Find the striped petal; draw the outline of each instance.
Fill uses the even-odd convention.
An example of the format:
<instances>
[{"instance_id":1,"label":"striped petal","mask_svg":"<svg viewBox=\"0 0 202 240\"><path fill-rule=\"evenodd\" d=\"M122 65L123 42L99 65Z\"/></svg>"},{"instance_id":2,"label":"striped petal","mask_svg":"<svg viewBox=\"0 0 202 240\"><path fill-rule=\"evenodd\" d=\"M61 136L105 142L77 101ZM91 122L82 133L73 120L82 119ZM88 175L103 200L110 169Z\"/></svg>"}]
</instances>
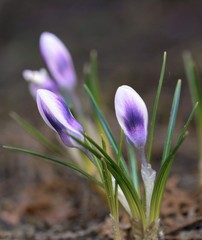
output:
<instances>
[{"instance_id":1,"label":"striped petal","mask_svg":"<svg viewBox=\"0 0 202 240\"><path fill-rule=\"evenodd\" d=\"M143 148L146 142L147 136L148 114L146 106L144 102L137 92L129 86L123 85L118 88L115 95L115 110L117 119L127 138L131 143L135 145L138 149Z\"/></svg>"},{"instance_id":2,"label":"striped petal","mask_svg":"<svg viewBox=\"0 0 202 240\"><path fill-rule=\"evenodd\" d=\"M48 32L45 32L41 34L40 39L40 49L42 56L43 57L48 68L52 76L55 80L60 88L62 89L66 89L70 90L74 88L76 84L76 75L71 56L68 50L60 39L53 34Z\"/></svg>"},{"instance_id":3,"label":"striped petal","mask_svg":"<svg viewBox=\"0 0 202 240\"><path fill-rule=\"evenodd\" d=\"M78 142L73 139L70 135L71 135L77 138L82 141L84 141L84 139L83 132L84 132L83 128L79 122L74 118L62 97L50 91L41 89L37 91L37 103L38 109L43 119L49 127L50 127L59 134L60 137L64 144L70 147L76 147L82 149Z\"/></svg>"}]
</instances>

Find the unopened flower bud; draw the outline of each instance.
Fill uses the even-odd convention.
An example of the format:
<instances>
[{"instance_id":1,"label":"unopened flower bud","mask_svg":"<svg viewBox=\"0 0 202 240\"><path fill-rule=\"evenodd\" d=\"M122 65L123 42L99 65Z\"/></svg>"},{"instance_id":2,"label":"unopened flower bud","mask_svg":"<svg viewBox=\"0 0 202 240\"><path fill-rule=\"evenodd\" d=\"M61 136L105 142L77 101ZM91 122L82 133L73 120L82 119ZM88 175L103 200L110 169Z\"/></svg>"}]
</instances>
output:
<instances>
[{"instance_id":1,"label":"unopened flower bud","mask_svg":"<svg viewBox=\"0 0 202 240\"><path fill-rule=\"evenodd\" d=\"M136 146L136 148L140 149L144 148L147 138L148 113L147 110L146 106L144 102L137 92L132 88L128 86L124 85L118 88L115 95L115 110L117 119L126 136L129 141L130 142Z\"/></svg>"},{"instance_id":2,"label":"unopened flower bud","mask_svg":"<svg viewBox=\"0 0 202 240\"><path fill-rule=\"evenodd\" d=\"M53 92L57 92L57 87L55 83L52 80L45 69L40 69L39 71L25 70L24 70L22 74L24 78L28 83L29 81L29 87L31 95L35 98L38 89L45 89L49 90Z\"/></svg>"},{"instance_id":3,"label":"unopened flower bud","mask_svg":"<svg viewBox=\"0 0 202 240\"><path fill-rule=\"evenodd\" d=\"M79 148L83 151L83 147L74 139L70 136L73 136L81 141L84 141L84 137L83 134L84 130L80 123L74 118L62 97L54 93L47 90L43 90L41 89L37 91L37 105L40 113L43 119L49 127L59 134L60 137L64 144L70 147L74 147Z\"/></svg>"},{"instance_id":4,"label":"unopened flower bud","mask_svg":"<svg viewBox=\"0 0 202 240\"><path fill-rule=\"evenodd\" d=\"M61 40L53 34L48 32L45 32L41 34L40 39L40 48L42 56L43 57L48 68L52 76L55 80L57 83L59 88L62 89L72 90L75 87L76 83L76 75L71 56L68 50Z\"/></svg>"}]
</instances>

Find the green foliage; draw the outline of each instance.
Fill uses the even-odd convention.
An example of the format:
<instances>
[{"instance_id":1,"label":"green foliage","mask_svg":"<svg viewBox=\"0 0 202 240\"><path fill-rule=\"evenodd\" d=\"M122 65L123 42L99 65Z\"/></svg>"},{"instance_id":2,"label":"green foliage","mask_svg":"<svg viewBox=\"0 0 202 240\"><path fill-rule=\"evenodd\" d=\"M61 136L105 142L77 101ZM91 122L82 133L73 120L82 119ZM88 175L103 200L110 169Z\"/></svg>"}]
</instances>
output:
<instances>
[{"instance_id":1,"label":"green foliage","mask_svg":"<svg viewBox=\"0 0 202 240\"><path fill-rule=\"evenodd\" d=\"M103 186L101 182L99 181L94 177L90 175L85 171L84 171L79 167L73 164L67 162L63 160L58 159L53 157L42 154L34 151L22 148L15 147L11 146L3 145L2 147L9 150L19 152L24 153L37 157L44 159L45 159L54 163L56 163L60 165L62 165L78 172L86 177L90 180L94 182L98 185L102 187Z\"/></svg>"},{"instance_id":2,"label":"green foliage","mask_svg":"<svg viewBox=\"0 0 202 240\"><path fill-rule=\"evenodd\" d=\"M90 158L96 171L97 175L93 176L89 173L87 168L83 169L82 167L53 157L47 156L37 152L21 148L6 146L3 147L10 150L24 153L50 161L72 169L83 175L96 184L103 188L107 198L110 212L118 227L119 217L119 207L118 200L125 208L131 219L132 224L137 222L141 230L146 231L149 227L154 222L159 218L162 199L168 177L177 151L183 142L187 134L187 130L196 109L197 103L194 107L183 129L180 134L176 144L172 147L172 142L179 105L181 88L181 80L178 80L173 99L168 126L167 135L165 141L160 171L157 175L154 185L151 201L150 208L145 209L145 192L140 192L140 184L136 159L133 148L128 142L127 145L129 164L129 168L123 156L123 131L121 131L120 142L118 146L111 130L101 110L101 102L97 62L97 52L91 52L90 63L84 70L85 78L85 83L84 87L89 98L92 106L98 130L98 137L102 136L100 145L86 133L84 135L85 141L82 141L69 134L69 136L85 149L84 153ZM54 153L61 154L64 152L45 137L36 129L30 124L16 114L12 113L12 116L20 126L26 130L31 135ZM150 131L147 157L150 164L151 156L157 110L165 73L166 61L166 51L163 57L163 62L158 87L154 105ZM201 100L201 92L197 91L198 84L192 82L192 90L195 101ZM187 72L190 79L193 79L193 64L187 61ZM202 110L198 114L202 120ZM113 148L113 155L108 150ZM148 191L145 186L144 191ZM149 209L149 219L147 213Z\"/></svg>"},{"instance_id":3,"label":"green foliage","mask_svg":"<svg viewBox=\"0 0 202 240\"><path fill-rule=\"evenodd\" d=\"M84 87L86 90L90 98L91 103L94 111L100 124L106 135L116 155L117 153L118 155L118 147L116 142L114 138L111 130L101 111L98 106L98 105L93 96L93 95L90 90L87 86L88 85L84 85ZM121 167L125 170L123 171L128 172L128 170L125 162L122 155L120 159L121 163Z\"/></svg>"},{"instance_id":4,"label":"green foliage","mask_svg":"<svg viewBox=\"0 0 202 240\"><path fill-rule=\"evenodd\" d=\"M177 151L183 142L188 132L187 131L188 128L193 117L198 104L199 103L196 103L184 127L179 136L176 144L172 151L170 151L169 155L168 155L160 169L160 170L157 176L154 188L153 193L151 204L150 215L150 221L151 223L156 219L158 218L160 213L160 209L163 193L165 189L166 182L172 166L174 160L175 154L176 156Z\"/></svg>"},{"instance_id":5,"label":"green foliage","mask_svg":"<svg viewBox=\"0 0 202 240\"><path fill-rule=\"evenodd\" d=\"M162 159L162 165L169 154L171 146L172 139L174 131L175 124L179 106L180 95L181 89L181 80L178 80L174 95L171 111L170 116L168 127L166 140L164 145L164 149Z\"/></svg>"},{"instance_id":6,"label":"green foliage","mask_svg":"<svg viewBox=\"0 0 202 240\"><path fill-rule=\"evenodd\" d=\"M190 53L189 52L185 52L183 55L185 70L191 94L193 105L197 102L199 103L196 112L195 116L196 128L198 136L198 145L199 159L198 164L199 162L199 186L202 186L202 90L201 85L199 81L199 77L196 66L194 62Z\"/></svg>"},{"instance_id":7,"label":"green foliage","mask_svg":"<svg viewBox=\"0 0 202 240\"><path fill-rule=\"evenodd\" d=\"M151 124L149 135L148 147L148 151L147 158L148 162L150 162L152 147L153 143L154 131L156 118L158 105L160 96L165 74L166 64L167 53L165 51L163 57L163 62L161 70L159 82L157 90L157 92L154 104L153 111L152 115Z\"/></svg>"},{"instance_id":8,"label":"green foliage","mask_svg":"<svg viewBox=\"0 0 202 240\"><path fill-rule=\"evenodd\" d=\"M62 149L60 148L48 139L38 130L32 125L24 119L21 117L16 113L15 112L11 112L10 115L19 125L20 126L28 133L39 142L48 149L52 152L57 154L62 155L63 153Z\"/></svg>"}]
</instances>

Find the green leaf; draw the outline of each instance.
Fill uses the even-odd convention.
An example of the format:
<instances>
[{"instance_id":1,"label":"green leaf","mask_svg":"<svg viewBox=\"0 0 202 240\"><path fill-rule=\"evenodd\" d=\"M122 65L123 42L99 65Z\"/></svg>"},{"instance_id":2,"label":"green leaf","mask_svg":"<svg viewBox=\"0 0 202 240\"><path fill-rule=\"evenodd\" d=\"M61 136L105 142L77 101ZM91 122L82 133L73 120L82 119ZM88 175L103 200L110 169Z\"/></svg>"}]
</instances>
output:
<instances>
[{"instance_id":1,"label":"green leaf","mask_svg":"<svg viewBox=\"0 0 202 240\"><path fill-rule=\"evenodd\" d=\"M88 150L92 152L93 155L95 153L98 158L102 159L106 162L108 170L109 170L116 180L121 188L127 200L132 212L136 219L142 220L144 225L145 223L145 213L138 194L130 178L125 171L122 170L117 164L93 139L92 140L89 136L85 135L86 139L102 154L99 158L99 154L96 150L88 148ZM76 139L73 135L72 138L85 147L85 143L83 143L78 139Z\"/></svg>"},{"instance_id":2,"label":"green leaf","mask_svg":"<svg viewBox=\"0 0 202 240\"><path fill-rule=\"evenodd\" d=\"M107 167L107 165L105 161L104 160L100 160L102 161L102 166L103 172L102 170L103 176L103 180L104 188L106 192L108 203L110 210L111 214L116 218L118 214L117 215L116 209L114 196L113 191L114 193L113 188L112 182L111 175Z\"/></svg>"},{"instance_id":3,"label":"green leaf","mask_svg":"<svg viewBox=\"0 0 202 240\"><path fill-rule=\"evenodd\" d=\"M202 172L201 168L202 164L202 87L199 81L199 77L196 66L193 60L192 59L191 55L189 52L185 52L183 55L186 74L189 86L189 89L191 93L192 101L192 102L194 106L195 102L199 102L199 104L195 114L196 129L198 137L198 155L199 153L198 160L199 169L198 173L199 185L202 186Z\"/></svg>"},{"instance_id":4,"label":"green leaf","mask_svg":"<svg viewBox=\"0 0 202 240\"><path fill-rule=\"evenodd\" d=\"M170 116L167 133L166 140L164 145L164 149L162 159L162 164L163 164L165 160L168 156L170 151L173 134L176 121L176 119L178 111L180 98L181 86L181 80L178 80L175 91L172 106Z\"/></svg>"},{"instance_id":5,"label":"green leaf","mask_svg":"<svg viewBox=\"0 0 202 240\"><path fill-rule=\"evenodd\" d=\"M127 147L128 155L130 160L131 176L134 186L139 196L140 196L139 183L139 177L138 172L137 163L134 151L132 146L130 145L132 144L127 143Z\"/></svg>"},{"instance_id":6,"label":"green leaf","mask_svg":"<svg viewBox=\"0 0 202 240\"><path fill-rule=\"evenodd\" d=\"M159 218L161 204L163 195L168 177L169 174L174 160L175 155L183 142L187 134L187 130L193 117L198 104L197 102L194 107L191 113L190 114L188 119L182 131L181 132L177 142L175 146L169 155L165 160L158 174L156 179L154 188L151 202L150 217L150 223L151 223L158 218Z\"/></svg>"},{"instance_id":7,"label":"green leaf","mask_svg":"<svg viewBox=\"0 0 202 240\"><path fill-rule=\"evenodd\" d=\"M95 112L100 123L109 141L112 146L113 150L114 150L115 154L118 154L118 147L116 142L108 125L101 112L101 111L98 106L90 90L87 85L84 85L84 87L86 90L90 98L94 111ZM128 172L128 170L125 162L122 156L121 157L121 166L124 170L127 174Z\"/></svg>"},{"instance_id":8,"label":"green leaf","mask_svg":"<svg viewBox=\"0 0 202 240\"><path fill-rule=\"evenodd\" d=\"M86 177L91 181L95 182L98 185L102 187L103 187L102 183L99 181L94 177L90 175L85 171L83 170L79 167L73 164L69 163L66 162L57 158L52 157L42 154L41 153L26 149L22 148L15 147L11 146L4 145L2 146L5 150L6 149L13 151L24 153L41 158L45 159L52 162L62 165L76 171L80 173Z\"/></svg>"},{"instance_id":9,"label":"green leaf","mask_svg":"<svg viewBox=\"0 0 202 240\"><path fill-rule=\"evenodd\" d=\"M161 92L163 82L165 73L166 63L166 58L167 54L168 53L164 52L163 59L163 63L162 65L160 77L158 86L155 100L154 105L152 117L150 130L149 135L148 149L147 158L148 162L150 162L151 155L153 142L154 132L156 117L158 105Z\"/></svg>"},{"instance_id":10,"label":"green leaf","mask_svg":"<svg viewBox=\"0 0 202 240\"><path fill-rule=\"evenodd\" d=\"M114 177L117 182L118 183L126 198L132 213L132 215L134 218L135 219L141 221L143 225L143 229L144 227L145 229L146 219L143 206L135 189L133 184L127 175L121 169L115 162L110 162L107 158L106 161L105 161L109 170Z\"/></svg>"},{"instance_id":11,"label":"green leaf","mask_svg":"<svg viewBox=\"0 0 202 240\"><path fill-rule=\"evenodd\" d=\"M198 109L197 107L196 113L200 112L201 118L202 118L202 90L198 75L197 70L190 53L189 52L185 52L183 56L187 79L189 84L189 86L191 93L193 104L193 105L197 102L199 102ZM202 123L202 119L201 120L201 125Z\"/></svg>"},{"instance_id":12,"label":"green leaf","mask_svg":"<svg viewBox=\"0 0 202 240\"><path fill-rule=\"evenodd\" d=\"M90 64L85 65L84 70L84 76L85 82L88 87L93 95L99 107L101 104L101 98L100 93L99 78L98 69L97 56L97 52L96 50L92 50L90 53Z\"/></svg>"},{"instance_id":13,"label":"green leaf","mask_svg":"<svg viewBox=\"0 0 202 240\"><path fill-rule=\"evenodd\" d=\"M124 133L122 129L121 128L120 140L118 152L117 161L117 165L120 166L120 162L122 151L123 141ZM118 222L119 203L118 205L118 184L116 180L115 182L115 189L114 193L115 191L114 198L116 211L117 215L116 213L117 220Z\"/></svg>"},{"instance_id":14,"label":"green leaf","mask_svg":"<svg viewBox=\"0 0 202 240\"><path fill-rule=\"evenodd\" d=\"M88 143L83 142L72 135L69 135L82 146L88 150L95 156L99 159L105 161L106 164L108 169L114 177L116 181L117 181L123 192L127 200L134 218L139 220L142 221L142 222L144 226L142 227L145 227L146 221L144 210L139 197L135 188L131 180L129 175L120 167L117 164L107 153L107 152L102 149L95 141L88 136L84 134L85 138L97 149L93 149Z\"/></svg>"},{"instance_id":15,"label":"green leaf","mask_svg":"<svg viewBox=\"0 0 202 240\"><path fill-rule=\"evenodd\" d=\"M11 112L10 114L11 116L18 124L20 126L28 133L44 146L46 147L53 152L57 154L58 154L62 155L63 153L59 147L50 141L38 130L32 125L22 118L16 113L15 112Z\"/></svg>"}]
</instances>

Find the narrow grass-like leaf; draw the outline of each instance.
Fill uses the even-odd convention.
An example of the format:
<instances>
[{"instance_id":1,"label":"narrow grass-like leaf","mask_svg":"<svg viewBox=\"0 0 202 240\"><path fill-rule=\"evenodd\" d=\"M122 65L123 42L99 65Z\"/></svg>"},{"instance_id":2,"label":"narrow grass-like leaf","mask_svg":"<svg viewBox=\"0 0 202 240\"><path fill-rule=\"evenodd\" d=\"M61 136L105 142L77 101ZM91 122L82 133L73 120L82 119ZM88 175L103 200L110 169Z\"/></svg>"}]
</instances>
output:
<instances>
[{"instance_id":1,"label":"narrow grass-like leaf","mask_svg":"<svg viewBox=\"0 0 202 240\"><path fill-rule=\"evenodd\" d=\"M127 149L130 162L131 173L131 177L135 188L139 196L140 196L139 183L139 177L138 172L137 163L134 151L132 146L130 145L132 144L127 143Z\"/></svg>"},{"instance_id":2,"label":"narrow grass-like leaf","mask_svg":"<svg viewBox=\"0 0 202 240\"><path fill-rule=\"evenodd\" d=\"M84 75L85 83L88 87L93 95L93 96L96 101L99 107L101 103L100 89L99 82L98 68L97 59L97 54L96 50L92 50L90 53L90 63L89 63L84 66Z\"/></svg>"},{"instance_id":3,"label":"narrow grass-like leaf","mask_svg":"<svg viewBox=\"0 0 202 240\"><path fill-rule=\"evenodd\" d=\"M197 102L199 102L198 109L197 107L196 113L200 111L201 116L202 114L202 89L200 84L198 75L197 70L190 53L189 52L185 52L183 56L186 73L186 74L190 89L193 103L193 105Z\"/></svg>"},{"instance_id":4,"label":"narrow grass-like leaf","mask_svg":"<svg viewBox=\"0 0 202 240\"><path fill-rule=\"evenodd\" d=\"M150 223L157 219L159 217L160 211L161 203L167 180L169 174L174 160L175 155L179 148L183 142L187 134L187 130L193 117L197 107L198 103L196 103L191 113L190 114L188 119L182 130L175 146L169 155L164 162L158 174L156 179L154 188L151 202L150 215Z\"/></svg>"},{"instance_id":5,"label":"narrow grass-like leaf","mask_svg":"<svg viewBox=\"0 0 202 240\"><path fill-rule=\"evenodd\" d=\"M32 125L22 118L16 113L15 112L11 112L10 115L18 124L20 126L28 133L44 146L46 147L53 152L57 154L58 154L62 155L63 153L61 149L56 145L49 140L38 130Z\"/></svg>"},{"instance_id":6,"label":"narrow grass-like leaf","mask_svg":"<svg viewBox=\"0 0 202 240\"><path fill-rule=\"evenodd\" d=\"M102 154L102 156L110 161L113 161L114 162L112 158L108 155L106 151L96 143L93 139L86 135L84 135L87 140ZM73 136L71 137L75 139L75 140L81 142ZM100 153L96 153L97 155Z\"/></svg>"},{"instance_id":7,"label":"narrow grass-like leaf","mask_svg":"<svg viewBox=\"0 0 202 240\"><path fill-rule=\"evenodd\" d=\"M153 194L151 203L150 214L150 222L152 222L159 217L161 203L163 195L165 188L166 183L171 169L174 159L176 153L182 143L183 142L186 135L184 135L183 138L181 138L177 145L172 152L167 158L162 166L160 171L156 179L155 185L153 190Z\"/></svg>"},{"instance_id":8,"label":"narrow grass-like leaf","mask_svg":"<svg viewBox=\"0 0 202 240\"><path fill-rule=\"evenodd\" d=\"M141 205L140 199L134 186L130 178L123 169L121 169L113 159L91 138L85 135L87 139L102 155L99 159L104 159L106 163L109 170L116 180L124 193L125 196L132 211L136 218L141 219L142 219L143 223L145 223L145 215L142 204ZM72 137L82 145L85 146L85 143L83 143L78 139L76 139L73 135ZM94 149L94 151L99 157L99 152L98 154ZM88 150L91 151L91 149Z\"/></svg>"},{"instance_id":9,"label":"narrow grass-like leaf","mask_svg":"<svg viewBox=\"0 0 202 240\"><path fill-rule=\"evenodd\" d=\"M166 59L167 53L165 52L164 51L163 60L160 76L159 82L158 86L155 100L153 110L151 122L151 125L149 135L148 148L147 159L149 163L150 161L151 155L153 142L154 132L156 117L157 111L159 100L159 99L161 92L163 82L165 73L166 63Z\"/></svg>"},{"instance_id":10,"label":"narrow grass-like leaf","mask_svg":"<svg viewBox=\"0 0 202 240\"><path fill-rule=\"evenodd\" d=\"M123 141L124 133L122 129L121 128L120 140L118 154L117 161L117 165L120 166L120 162L122 150ZM118 184L116 180L115 182L115 189L114 193L115 191L114 197L116 212L116 214L117 212L116 217L118 217L119 208L118 199ZM119 220L117 219L116 219L117 221Z\"/></svg>"},{"instance_id":11,"label":"narrow grass-like leaf","mask_svg":"<svg viewBox=\"0 0 202 240\"><path fill-rule=\"evenodd\" d=\"M100 161L100 159L98 159L98 158L95 154L93 155L94 163L98 171L100 178L103 179L102 172L103 168L102 170L102 165ZM86 142L86 144L90 146L91 149L93 149L92 144L91 146L90 142Z\"/></svg>"},{"instance_id":12,"label":"narrow grass-like leaf","mask_svg":"<svg viewBox=\"0 0 202 240\"><path fill-rule=\"evenodd\" d=\"M84 87L86 90L90 98L94 111L95 112L104 131L115 153L118 154L118 147L116 142L108 125L101 112L101 111L98 106L90 90L87 85L84 85ZM124 170L127 174L128 172L128 170L125 162L122 156L121 157L121 166Z\"/></svg>"},{"instance_id":13,"label":"narrow grass-like leaf","mask_svg":"<svg viewBox=\"0 0 202 240\"><path fill-rule=\"evenodd\" d=\"M171 110L170 116L167 133L166 139L163 152L162 160L161 164L163 164L165 160L168 156L170 151L173 134L176 121L176 119L178 111L180 98L181 86L181 80L178 80L175 91L172 105Z\"/></svg>"},{"instance_id":14,"label":"narrow grass-like leaf","mask_svg":"<svg viewBox=\"0 0 202 240\"><path fill-rule=\"evenodd\" d=\"M122 129L121 128L120 140L118 152L117 161L117 165L120 166L120 162L122 151L123 141L124 133Z\"/></svg>"},{"instance_id":15,"label":"narrow grass-like leaf","mask_svg":"<svg viewBox=\"0 0 202 240\"><path fill-rule=\"evenodd\" d=\"M111 175L107 167L107 165L105 161L103 160L105 159L101 159L102 163L103 173L103 179L104 189L105 189L108 201L108 202L110 209L111 214L116 218L117 216L116 208L115 204L116 205L114 197L114 192L112 182Z\"/></svg>"},{"instance_id":16,"label":"narrow grass-like leaf","mask_svg":"<svg viewBox=\"0 0 202 240\"><path fill-rule=\"evenodd\" d=\"M197 125L197 126L199 133L199 137L201 137L202 139L202 89L199 79L196 67L193 61L190 53L186 52L185 54L184 52L184 63L187 77L192 98L193 106L197 102L199 103L195 114ZM202 144L202 141L201 142Z\"/></svg>"},{"instance_id":17,"label":"narrow grass-like leaf","mask_svg":"<svg viewBox=\"0 0 202 240\"><path fill-rule=\"evenodd\" d=\"M134 218L142 221L143 225L143 227L145 227L146 221L144 210L139 197L130 177L127 174L122 168L120 168L114 160L92 139L86 135L85 134L86 139L99 151L97 151L84 142L83 142L71 135L70 136L82 146L88 150L99 159L102 160L102 159L106 162L108 170L109 170L116 180L121 188L127 200Z\"/></svg>"},{"instance_id":18,"label":"narrow grass-like leaf","mask_svg":"<svg viewBox=\"0 0 202 240\"><path fill-rule=\"evenodd\" d=\"M125 173L120 169L115 162L110 162L107 160L106 159L106 163L107 165L109 170L114 177L118 183L124 194L126 198L130 208L133 216L136 220L140 220L142 223L144 228L146 223L146 219L143 207L138 195L135 189L133 184Z\"/></svg>"},{"instance_id":19,"label":"narrow grass-like leaf","mask_svg":"<svg viewBox=\"0 0 202 240\"><path fill-rule=\"evenodd\" d=\"M199 159L198 163L199 167L198 166L199 176L199 185L202 186L202 87L199 81L199 78L196 66L194 62L190 53L189 52L185 52L183 55L184 62L186 74L189 86L189 89L191 93L192 101L192 102L194 106L195 102L199 102L199 104L195 114L196 129L198 137L198 149Z\"/></svg>"},{"instance_id":20,"label":"narrow grass-like leaf","mask_svg":"<svg viewBox=\"0 0 202 240\"><path fill-rule=\"evenodd\" d=\"M3 145L2 147L5 149L18 152L24 153L41 158L45 159L52 162L62 165L76 171L80 173L86 177L91 181L95 182L98 185L102 187L103 187L102 183L99 181L94 177L90 175L85 171L83 170L79 167L75 165L64 161L59 159L42 154L38 152L22 148L20 148L12 146Z\"/></svg>"}]
</instances>

